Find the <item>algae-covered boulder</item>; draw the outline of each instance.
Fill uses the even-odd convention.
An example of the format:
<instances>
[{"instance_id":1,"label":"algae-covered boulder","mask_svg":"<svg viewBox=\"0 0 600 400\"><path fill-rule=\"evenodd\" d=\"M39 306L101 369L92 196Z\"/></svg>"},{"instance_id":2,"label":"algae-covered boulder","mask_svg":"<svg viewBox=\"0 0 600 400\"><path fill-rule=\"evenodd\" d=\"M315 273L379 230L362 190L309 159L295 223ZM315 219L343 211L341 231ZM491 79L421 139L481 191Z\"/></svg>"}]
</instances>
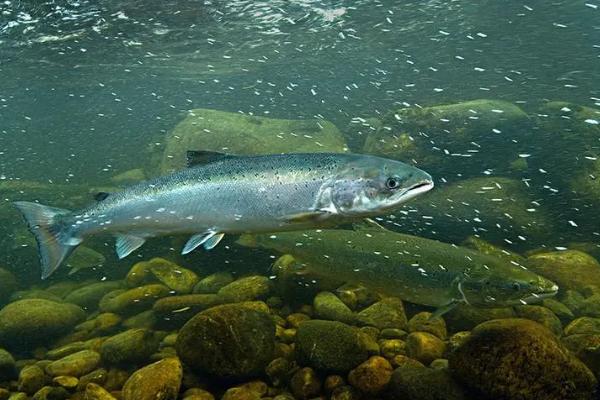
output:
<instances>
[{"instance_id":1,"label":"algae-covered boulder","mask_svg":"<svg viewBox=\"0 0 600 400\"><path fill-rule=\"evenodd\" d=\"M402 329L406 328L407 320L402 301L398 298L388 297L379 301L360 311L357 316L360 322L368 325L372 325L380 329L393 328Z\"/></svg>"},{"instance_id":2,"label":"algae-covered boulder","mask_svg":"<svg viewBox=\"0 0 600 400\"><path fill-rule=\"evenodd\" d=\"M470 336L455 351L450 354L449 367L453 375L467 386L480 392L489 398L499 399L548 400L590 399L597 382L591 371L562 345L551 332L538 323L523 319L505 319L485 322L475 328Z\"/></svg>"},{"instance_id":3,"label":"algae-covered boulder","mask_svg":"<svg viewBox=\"0 0 600 400\"><path fill-rule=\"evenodd\" d=\"M470 399L465 392L462 386L454 380L448 371L444 369L433 369L425 367L416 362L406 362L395 369L392 375L387 392L389 399L433 400L461 400Z\"/></svg>"},{"instance_id":4,"label":"algae-covered boulder","mask_svg":"<svg viewBox=\"0 0 600 400\"><path fill-rule=\"evenodd\" d=\"M109 312L126 315L134 314L151 307L156 300L169 295L170 290L167 286L160 284L150 284L123 291L119 290L108 293L102 298L99 304L100 311L105 312Z\"/></svg>"},{"instance_id":5,"label":"algae-covered boulder","mask_svg":"<svg viewBox=\"0 0 600 400\"><path fill-rule=\"evenodd\" d=\"M478 175L487 168L506 168L520 149L519 145L530 124L528 116L517 106L509 102L498 100L479 99L454 104L407 108L393 110L384 116L378 129L370 131L363 147L363 152L403 160L417 160L422 167L433 169L443 169L444 165L452 164L452 170L467 176ZM514 138L519 138L519 143L512 142ZM500 147L507 151L496 151Z\"/></svg>"},{"instance_id":6,"label":"algae-covered boulder","mask_svg":"<svg viewBox=\"0 0 600 400\"><path fill-rule=\"evenodd\" d=\"M373 395L377 394L385 389L389 382L393 371L391 364L385 358L378 356L374 356L362 363L350 372L348 376L348 380L350 384L360 390L361 392Z\"/></svg>"},{"instance_id":7,"label":"algae-covered boulder","mask_svg":"<svg viewBox=\"0 0 600 400\"><path fill-rule=\"evenodd\" d=\"M109 338L104 341L100 348L100 353L103 361L110 364L134 363L146 361L154 352L158 350L159 342L152 331L145 329L130 329Z\"/></svg>"},{"instance_id":8,"label":"algae-covered boulder","mask_svg":"<svg viewBox=\"0 0 600 400\"><path fill-rule=\"evenodd\" d=\"M189 294L191 295L186 295L166 297L159 300L153 305L153 311L155 315L161 318L176 322L180 321L184 323L199 312L222 303L222 298L215 294Z\"/></svg>"},{"instance_id":9,"label":"algae-covered boulder","mask_svg":"<svg viewBox=\"0 0 600 400\"><path fill-rule=\"evenodd\" d=\"M53 340L68 332L79 322L85 318L85 313L81 308L73 304L63 303L40 299L25 299L6 305L0 312L0 343L8 347L14 347L49 344Z\"/></svg>"},{"instance_id":10,"label":"algae-covered boulder","mask_svg":"<svg viewBox=\"0 0 600 400\"><path fill-rule=\"evenodd\" d=\"M188 321L181 329L178 335L176 345L177 353L184 363L194 370L210 373L221 377L240 378L261 374L273 357L275 338L275 324L272 317L267 313L250 308L242 303L235 303L213 307L201 312Z\"/></svg>"},{"instance_id":11,"label":"algae-covered boulder","mask_svg":"<svg viewBox=\"0 0 600 400\"><path fill-rule=\"evenodd\" d=\"M268 154L292 152L342 152L347 150L345 142L341 133L332 123L324 120L288 120L267 118L207 109L195 109L169 133L165 141L165 149L161 167L162 173L180 169L185 166L187 150L206 150L236 154Z\"/></svg>"},{"instance_id":12,"label":"algae-covered boulder","mask_svg":"<svg viewBox=\"0 0 600 400\"><path fill-rule=\"evenodd\" d=\"M105 281L103 282L98 282L83 286L74 290L67 295L64 300L67 302L72 303L84 308L91 309L97 308L99 302L103 296L112 291L122 288L123 284L119 281Z\"/></svg>"},{"instance_id":13,"label":"algae-covered boulder","mask_svg":"<svg viewBox=\"0 0 600 400\"><path fill-rule=\"evenodd\" d=\"M557 283L561 291L572 290L583 292L586 287L593 286L600 289L600 263L593 257L583 252L576 250L565 250L563 251L554 251L534 254L527 258L527 267L533 271Z\"/></svg>"},{"instance_id":14,"label":"algae-covered boulder","mask_svg":"<svg viewBox=\"0 0 600 400\"><path fill-rule=\"evenodd\" d=\"M207 276L199 281L193 289L193 293L198 294L215 294L223 287L229 284L234 280L233 276L229 272L225 271L220 271Z\"/></svg>"},{"instance_id":15,"label":"algae-covered boulder","mask_svg":"<svg viewBox=\"0 0 600 400\"><path fill-rule=\"evenodd\" d=\"M443 316L449 330L453 332L463 331L467 331L472 329L476 326L486 321L496 319L512 318L516 316L514 309L510 307L494 308L479 308L464 304L460 304Z\"/></svg>"},{"instance_id":16,"label":"algae-covered boulder","mask_svg":"<svg viewBox=\"0 0 600 400\"><path fill-rule=\"evenodd\" d=\"M230 283L224 286L218 291L218 295L226 302L238 302L249 301L266 298L272 289L272 281L267 277L258 275L254 275L241 278Z\"/></svg>"},{"instance_id":17,"label":"algae-covered boulder","mask_svg":"<svg viewBox=\"0 0 600 400\"><path fill-rule=\"evenodd\" d=\"M418 230L423 228L423 215L428 217L428 230L435 230L445 241L460 242L475 233L484 239L493 242L504 243L508 240L513 243L532 242L543 242L549 238L553 229L553 222L547 211L536 202L537 194L522 181L503 177L481 177L466 180L440 187L432 192L414 206L419 211L403 218Z\"/></svg>"},{"instance_id":18,"label":"algae-covered boulder","mask_svg":"<svg viewBox=\"0 0 600 400\"><path fill-rule=\"evenodd\" d=\"M8 381L16 377L16 371L15 361L12 355L7 351L1 348L0 349L0 382Z\"/></svg>"},{"instance_id":19,"label":"algae-covered boulder","mask_svg":"<svg viewBox=\"0 0 600 400\"><path fill-rule=\"evenodd\" d=\"M90 350L82 350L82 351L71 354L48 364L45 369L47 374L53 377L60 376L72 376L77 377L82 376L96 369L99 364L101 359L99 354L97 352Z\"/></svg>"},{"instance_id":20,"label":"algae-covered boulder","mask_svg":"<svg viewBox=\"0 0 600 400\"><path fill-rule=\"evenodd\" d=\"M181 363L177 357L173 357L164 359L140 369L133 373L123 386L122 395L123 400L173 400L177 399L183 376L183 371Z\"/></svg>"},{"instance_id":21,"label":"algae-covered boulder","mask_svg":"<svg viewBox=\"0 0 600 400\"><path fill-rule=\"evenodd\" d=\"M10 298L11 294L17 290L17 281L14 275L9 271L3 268L0 268L0 306L6 302Z\"/></svg>"},{"instance_id":22,"label":"algae-covered boulder","mask_svg":"<svg viewBox=\"0 0 600 400\"><path fill-rule=\"evenodd\" d=\"M301 323L296 334L296 357L300 365L308 365L318 370L328 372L345 372L355 367L369 357L367 345L364 335L358 329L337 321L312 320Z\"/></svg>"},{"instance_id":23,"label":"algae-covered boulder","mask_svg":"<svg viewBox=\"0 0 600 400\"><path fill-rule=\"evenodd\" d=\"M157 280L176 292L182 294L190 293L199 280L198 276L192 271L182 267L168 260L161 258L153 258L148 263L147 267L151 274L155 276Z\"/></svg>"},{"instance_id":24,"label":"algae-covered boulder","mask_svg":"<svg viewBox=\"0 0 600 400\"><path fill-rule=\"evenodd\" d=\"M336 295L330 292L325 291L317 294L313 301L313 306L316 317L320 319L338 321L351 324L357 320L356 316L348 306L341 301Z\"/></svg>"}]
</instances>

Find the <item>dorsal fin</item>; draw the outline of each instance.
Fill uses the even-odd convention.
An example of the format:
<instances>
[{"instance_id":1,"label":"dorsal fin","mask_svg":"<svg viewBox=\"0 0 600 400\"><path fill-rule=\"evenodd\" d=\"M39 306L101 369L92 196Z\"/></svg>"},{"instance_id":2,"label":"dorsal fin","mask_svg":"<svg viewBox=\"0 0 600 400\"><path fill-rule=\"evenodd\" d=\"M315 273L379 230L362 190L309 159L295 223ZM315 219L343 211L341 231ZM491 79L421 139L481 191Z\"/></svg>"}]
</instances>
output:
<instances>
[{"instance_id":1,"label":"dorsal fin","mask_svg":"<svg viewBox=\"0 0 600 400\"><path fill-rule=\"evenodd\" d=\"M99 192L94 195L94 199L99 202L105 200L110 194L111 193L105 192Z\"/></svg>"},{"instance_id":2,"label":"dorsal fin","mask_svg":"<svg viewBox=\"0 0 600 400\"><path fill-rule=\"evenodd\" d=\"M198 151L189 150L186 152L187 166L192 167L198 165L208 164L217 161L232 157L234 156L224 153L217 152L200 150Z\"/></svg>"}]
</instances>

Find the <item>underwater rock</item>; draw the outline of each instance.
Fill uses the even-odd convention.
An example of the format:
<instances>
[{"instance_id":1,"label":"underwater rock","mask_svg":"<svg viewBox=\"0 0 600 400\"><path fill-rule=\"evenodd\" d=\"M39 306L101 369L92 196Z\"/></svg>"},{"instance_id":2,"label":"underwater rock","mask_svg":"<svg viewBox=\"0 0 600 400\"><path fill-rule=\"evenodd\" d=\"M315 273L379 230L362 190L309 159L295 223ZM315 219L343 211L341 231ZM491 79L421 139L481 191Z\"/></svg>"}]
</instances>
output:
<instances>
[{"instance_id":1,"label":"underwater rock","mask_svg":"<svg viewBox=\"0 0 600 400\"><path fill-rule=\"evenodd\" d=\"M390 382L387 392L387 398L392 399L431 400L464 400L468 398L462 387L453 379L448 371L444 369L434 369L407 363L394 370Z\"/></svg>"},{"instance_id":2,"label":"underwater rock","mask_svg":"<svg viewBox=\"0 0 600 400\"><path fill-rule=\"evenodd\" d=\"M131 169L118 174L110 178L110 181L115 184L126 184L135 183L147 179L142 169L136 168L138 169Z\"/></svg>"},{"instance_id":3,"label":"underwater rock","mask_svg":"<svg viewBox=\"0 0 600 400\"><path fill-rule=\"evenodd\" d=\"M429 217L427 230L432 230L446 242L460 242L474 233L491 242L504 243L508 240L513 243L523 242L520 236L533 243L550 240L553 230L553 220L545 209L536 203L537 195L532 189L519 180L498 176L473 178L442 186L427 194L426 198L413 206L418 212L399 217L400 221L408 227L413 226L417 229L423 229L423 215Z\"/></svg>"},{"instance_id":4,"label":"underwater rock","mask_svg":"<svg viewBox=\"0 0 600 400\"><path fill-rule=\"evenodd\" d=\"M596 378L600 378L600 334L596 333L580 333L568 335L562 338L562 342L567 349L568 349L580 360L595 374Z\"/></svg>"},{"instance_id":5,"label":"underwater rock","mask_svg":"<svg viewBox=\"0 0 600 400\"><path fill-rule=\"evenodd\" d=\"M348 376L348 382L353 386L363 392L371 395L375 395L381 392L387 387L392 375L393 369L389 361L382 357L378 356L374 356L362 363L350 372Z\"/></svg>"},{"instance_id":6,"label":"underwater rock","mask_svg":"<svg viewBox=\"0 0 600 400\"><path fill-rule=\"evenodd\" d=\"M257 300L267 298L272 288L272 282L268 277L257 275L240 278L226 285L219 289L218 294L223 300L223 302L239 302Z\"/></svg>"},{"instance_id":7,"label":"underwater rock","mask_svg":"<svg viewBox=\"0 0 600 400\"><path fill-rule=\"evenodd\" d=\"M49 377L45 373L40 367L34 364L22 368L19 374L18 381L18 389L20 392L24 392L30 395L34 394L38 391L49 381Z\"/></svg>"},{"instance_id":8,"label":"underwater rock","mask_svg":"<svg viewBox=\"0 0 600 400\"><path fill-rule=\"evenodd\" d=\"M408 330L410 333L415 332L427 332L432 334L442 340L445 340L447 335L447 330L445 322L443 318L439 317L435 318L431 318L432 314L428 312L421 312L414 315L408 322Z\"/></svg>"},{"instance_id":9,"label":"underwater rock","mask_svg":"<svg viewBox=\"0 0 600 400\"><path fill-rule=\"evenodd\" d=\"M192 271L182 267L172 262L162 258L152 258L148 263L147 267L152 275L160 282L176 292L182 294L190 293L199 280L198 276Z\"/></svg>"},{"instance_id":10,"label":"underwater rock","mask_svg":"<svg viewBox=\"0 0 600 400\"><path fill-rule=\"evenodd\" d=\"M9 348L22 346L22 348L38 344L47 344L61 335L68 332L79 322L85 318L85 313L81 308L73 304L61 303L40 299L25 299L6 305L0 312L0 342Z\"/></svg>"},{"instance_id":11,"label":"underwater rock","mask_svg":"<svg viewBox=\"0 0 600 400\"><path fill-rule=\"evenodd\" d=\"M283 384L287 379L289 374L292 370L292 366L290 361L283 357L279 357L274 359L269 363L265 369L265 372L268 377L273 385L277 387Z\"/></svg>"},{"instance_id":12,"label":"underwater rock","mask_svg":"<svg viewBox=\"0 0 600 400\"><path fill-rule=\"evenodd\" d=\"M89 349L90 344L86 342L82 341L78 341L76 342L72 342L58 347L50 350L46 354L46 358L49 360L57 360L80 351Z\"/></svg>"},{"instance_id":13,"label":"underwater rock","mask_svg":"<svg viewBox=\"0 0 600 400\"><path fill-rule=\"evenodd\" d=\"M298 328L296 336L296 357L300 365L308 365L320 371L331 372L346 372L367 359L369 355L363 334L358 329L337 321L311 320L302 323Z\"/></svg>"},{"instance_id":14,"label":"underwater rock","mask_svg":"<svg viewBox=\"0 0 600 400\"><path fill-rule=\"evenodd\" d=\"M124 287L123 283L119 281L106 281L102 282L96 282L76 289L69 293L64 299L64 301L78 305L83 308L92 310L97 308L99 302L103 296L110 292Z\"/></svg>"},{"instance_id":15,"label":"underwater rock","mask_svg":"<svg viewBox=\"0 0 600 400\"><path fill-rule=\"evenodd\" d=\"M272 317L267 313L249 308L241 303L216 306L201 312L188 321L179 332L176 344L177 353L184 363L193 369L214 374L221 377L240 378L261 374L273 357L275 337L275 324Z\"/></svg>"},{"instance_id":16,"label":"underwater rock","mask_svg":"<svg viewBox=\"0 0 600 400\"><path fill-rule=\"evenodd\" d=\"M107 379L108 372L104 368L100 368L80 377L78 386L77 390L80 392L85 392L86 386L90 383L94 383L100 385L104 385Z\"/></svg>"},{"instance_id":17,"label":"underwater rock","mask_svg":"<svg viewBox=\"0 0 600 400\"><path fill-rule=\"evenodd\" d=\"M85 395L84 400L115 400L117 399L113 396L106 390L99 385L91 382L86 385L85 390Z\"/></svg>"},{"instance_id":18,"label":"underwater rock","mask_svg":"<svg viewBox=\"0 0 600 400\"><path fill-rule=\"evenodd\" d=\"M154 400L158 399L165 400L176 400L178 395L182 380L183 375L183 371L181 363L178 358L174 357L164 359L140 369L133 373L123 386L122 394L123 400Z\"/></svg>"},{"instance_id":19,"label":"underwater rock","mask_svg":"<svg viewBox=\"0 0 600 400\"><path fill-rule=\"evenodd\" d=\"M408 335L406 339L406 354L410 357L419 361L426 365L428 365L434 360L442 357L445 351L446 347L445 343L440 339L432 334L427 332L413 332Z\"/></svg>"},{"instance_id":20,"label":"underwater rock","mask_svg":"<svg viewBox=\"0 0 600 400\"><path fill-rule=\"evenodd\" d=\"M498 308L479 308L464 304L460 304L443 316L447 326L451 332L468 331L472 329L476 326L486 321L494 319L499 319L512 318L516 315L513 308L508 307Z\"/></svg>"},{"instance_id":21,"label":"underwater rock","mask_svg":"<svg viewBox=\"0 0 600 400\"><path fill-rule=\"evenodd\" d=\"M7 300L8 301L12 293L16 291L18 287L16 278L11 272L3 268L0 268L0 306L4 304Z\"/></svg>"},{"instance_id":22,"label":"underwater rock","mask_svg":"<svg viewBox=\"0 0 600 400\"><path fill-rule=\"evenodd\" d=\"M320 292L315 297L313 301L313 306L315 313L315 315L321 319L328 320L338 321L351 324L356 321L356 316L348 306L341 301L336 295L330 292Z\"/></svg>"},{"instance_id":23,"label":"underwater rock","mask_svg":"<svg viewBox=\"0 0 600 400\"><path fill-rule=\"evenodd\" d=\"M123 291L110 292L101 299L100 303L100 311L105 312L111 312L122 315L130 315L138 313L146 309L151 307L156 300L169 295L170 290L167 286L160 284L151 284Z\"/></svg>"},{"instance_id":24,"label":"underwater rock","mask_svg":"<svg viewBox=\"0 0 600 400\"><path fill-rule=\"evenodd\" d=\"M402 301L400 299L392 297L388 297L379 301L360 311L357 315L359 321L363 324L372 325L379 329L393 328L400 329L405 329L407 324L407 319Z\"/></svg>"},{"instance_id":25,"label":"underwater rock","mask_svg":"<svg viewBox=\"0 0 600 400\"><path fill-rule=\"evenodd\" d=\"M561 323L566 324L575 318L573 313L566 305L559 301L553 298L547 298L542 301L542 305L553 312L559 319Z\"/></svg>"},{"instance_id":26,"label":"underwater rock","mask_svg":"<svg viewBox=\"0 0 600 400\"><path fill-rule=\"evenodd\" d=\"M45 370L47 374L53 377L60 376L70 376L79 377L88 373L96 369L99 364L101 359L99 354L97 352L90 350L83 350L79 352L74 353L52 362L46 366Z\"/></svg>"},{"instance_id":27,"label":"underwater rock","mask_svg":"<svg viewBox=\"0 0 600 400\"><path fill-rule=\"evenodd\" d=\"M555 282L559 287L561 291L570 290L575 290L580 292L590 285L600 288L600 264L596 259L589 255L580 251L574 250L564 250L534 254L527 258L527 267L533 271Z\"/></svg>"},{"instance_id":28,"label":"underwater rock","mask_svg":"<svg viewBox=\"0 0 600 400\"><path fill-rule=\"evenodd\" d=\"M560 337L563 331L561 321L552 311L545 307L534 305L523 305L514 307L515 313L517 317L535 321L549 329L555 336Z\"/></svg>"},{"instance_id":29,"label":"underwater rock","mask_svg":"<svg viewBox=\"0 0 600 400\"><path fill-rule=\"evenodd\" d=\"M75 327L75 331L80 332L86 332L89 337L95 337L110 334L117 330L123 318L118 315L113 313L101 313L96 315L96 317L83 322Z\"/></svg>"},{"instance_id":30,"label":"underwater rock","mask_svg":"<svg viewBox=\"0 0 600 400\"><path fill-rule=\"evenodd\" d=\"M564 335L567 336L577 334L600 334L600 318L586 317L580 317L570 322L564 329Z\"/></svg>"},{"instance_id":31,"label":"underwater rock","mask_svg":"<svg viewBox=\"0 0 600 400\"><path fill-rule=\"evenodd\" d=\"M177 321L185 322L195 315L199 312L222 303L223 299L219 296L214 294L191 294L189 295L175 296L162 298L153 305L153 312L160 318L164 318Z\"/></svg>"},{"instance_id":32,"label":"underwater rock","mask_svg":"<svg viewBox=\"0 0 600 400\"><path fill-rule=\"evenodd\" d=\"M586 298L579 292L574 290L567 290L562 292L560 298L561 302L574 314L577 315L579 314L579 310Z\"/></svg>"},{"instance_id":33,"label":"underwater rock","mask_svg":"<svg viewBox=\"0 0 600 400\"><path fill-rule=\"evenodd\" d=\"M315 371L312 368L306 367L298 370L292 377L290 381L290 388L295 398L303 400L311 399L317 397L321 391L321 382Z\"/></svg>"},{"instance_id":34,"label":"underwater rock","mask_svg":"<svg viewBox=\"0 0 600 400\"><path fill-rule=\"evenodd\" d=\"M384 116L378 129L369 133L363 148L363 152L402 160L419 160L419 164L426 169L442 169L451 162L454 170L466 176L477 174L486 169L508 169L512 156L521 150L521 144L512 142L513 134L521 139L524 133L529 132L530 121L526 113L514 104L499 100L479 99L460 103L427 107L416 107L393 110ZM497 152L497 148L510 149L513 151Z\"/></svg>"},{"instance_id":35,"label":"underwater rock","mask_svg":"<svg viewBox=\"0 0 600 400\"><path fill-rule=\"evenodd\" d=\"M125 281L128 287L132 288L137 287L152 281L153 276L150 272L150 266L148 261L141 261L134 264L129 271L125 278Z\"/></svg>"},{"instance_id":36,"label":"underwater rock","mask_svg":"<svg viewBox=\"0 0 600 400\"><path fill-rule=\"evenodd\" d=\"M261 395L245 387L235 387L227 389L221 398L221 400L261 400Z\"/></svg>"},{"instance_id":37,"label":"underwater rock","mask_svg":"<svg viewBox=\"0 0 600 400\"><path fill-rule=\"evenodd\" d=\"M78 378L71 376L58 376L53 378L52 382L66 389L73 389L77 387L79 382Z\"/></svg>"},{"instance_id":38,"label":"underwater rock","mask_svg":"<svg viewBox=\"0 0 600 400\"><path fill-rule=\"evenodd\" d=\"M193 291L194 294L215 294L223 287L234 281L234 279L230 272L217 272L207 276L199 281L194 288Z\"/></svg>"},{"instance_id":39,"label":"underwater rock","mask_svg":"<svg viewBox=\"0 0 600 400\"><path fill-rule=\"evenodd\" d=\"M151 310L148 310L132 316L123 321L122 325L124 328L131 329L138 328L153 329L156 324L158 319L155 313Z\"/></svg>"},{"instance_id":40,"label":"underwater rock","mask_svg":"<svg viewBox=\"0 0 600 400\"><path fill-rule=\"evenodd\" d=\"M111 364L134 363L140 363L146 361L154 352L158 350L159 341L151 330L144 329L130 329L109 338L104 341L100 348L100 353L103 361Z\"/></svg>"},{"instance_id":41,"label":"underwater rock","mask_svg":"<svg viewBox=\"0 0 600 400\"><path fill-rule=\"evenodd\" d=\"M399 339L383 339L379 341L380 353L382 356L388 359L393 359L397 355L406 354L406 341Z\"/></svg>"},{"instance_id":42,"label":"underwater rock","mask_svg":"<svg viewBox=\"0 0 600 400\"><path fill-rule=\"evenodd\" d=\"M524 319L504 319L487 321L477 326L466 341L449 356L449 368L453 375L467 386L495 399L538 399L553 400L590 399L597 382L590 370L564 347L548 329L535 322Z\"/></svg>"},{"instance_id":43,"label":"underwater rock","mask_svg":"<svg viewBox=\"0 0 600 400\"><path fill-rule=\"evenodd\" d=\"M16 291L10 297L10 302L15 302L19 300L30 299L40 299L52 301L57 302L63 302L61 297L53 293L41 289L37 289L33 289Z\"/></svg>"},{"instance_id":44,"label":"underwater rock","mask_svg":"<svg viewBox=\"0 0 600 400\"><path fill-rule=\"evenodd\" d=\"M61 387L44 386L32 396L32 400L65 400L69 398L71 394L67 390Z\"/></svg>"},{"instance_id":45,"label":"underwater rock","mask_svg":"<svg viewBox=\"0 0 600 400\"><path fill-rule=\"evenodd\" d=\"M579 305L577 309L577 314L579 315L595 317L600 317L600 294L594 294L584 299Z\"/></svg>"},{"instance_id":46,"label":"underwater rock","mask_svg":"<svg viewBox=\"0 0 600 400\"><path fill-rule=\"evenodd\" d=\"M14 358L9 352L1 348L0 349L0 382L12 380L17 376L17 372Z\"/></svg>"},{"instance_id":47,"label":"underwater rock","mask_svg":"<svg viewBox=\"0 0 600 400\"><path fill-rule=\"evenodd\" d=\"M238 154L271 154L291 152L343 152L347 150L346 144L342 135L332 123L325 120L294 120L274 119L207 109L194 109L165 137L165 148L161 168L162 173L174 171L185 167L186 155L187 150L205 150Z\"/></svg>"},{"instance_id":48,"label":"underwater rock","mask_svg":"<svg viewBox=\"0 0 600 400\"><path fill-rule=\"evenodd\" d=\"M205 390L198 388L193 388L186 390L184 394L183 395L183 400L215 400L215 397L209 392Z\"/></svg>"}]
</instances>

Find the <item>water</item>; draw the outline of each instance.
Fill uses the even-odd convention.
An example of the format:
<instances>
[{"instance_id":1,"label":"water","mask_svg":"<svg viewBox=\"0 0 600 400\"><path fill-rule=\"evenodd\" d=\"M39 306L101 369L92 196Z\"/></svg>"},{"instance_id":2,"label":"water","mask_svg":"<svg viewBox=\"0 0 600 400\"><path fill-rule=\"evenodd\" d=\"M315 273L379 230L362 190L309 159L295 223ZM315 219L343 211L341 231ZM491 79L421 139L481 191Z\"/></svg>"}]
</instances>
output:
<instances>
[{"instance_id":1,"label":"water","mask_svg":"<svg viewBox=\"0 0 600 400\"><path fill-rule=\"evenodd\" d=\"M28 200L74 209L88 204L94 192L107 190L164 172L173 139L174 127L198 108L262 117L334 123L351 152L368 152L416 164L434 176L437 188L398 211L377 221L388 229L459 245L472 234L503 249L526 256L534 254L546 261L532 269L559 283L558 299L567 310L551 303L535 313L516 309L501 316L519 315L565 329L576 317L600 317L595 284L600 284L595 257L600 256L599 204L600 144L600 66L600 4L594 0L542 2L448 1L165 1L6 1L0 3L0 121L0 266L16 276L19 290L45 289L64 299L66 292L46 288L64 284L67 292L79 285L122 280L135 262L164 256L203 278L217 271L229 271L237 278L251 275L274 277L279 273L270 266L281 254L273 250L243 248L231 236L212 252L197 251L185 257L177 255L186 238L155 238L127 259L115 259L113 238L97 237L84 244L97 251L79 259L82 270L71 275L65 266L47 281L40 281L35 245L9 201ZM311 276L281 292L281 275L270 284L251 282L250 287L270 286L261 296L282 319L295 311L326 320L308 306L319 291L337 289ZM65 333L73 341L114 334L126 328L120 321L103 334L76 335L69 330L53 337L16 343L12 338L1 343L19 360L49 357L35 347L56 348L55 338ZM270 397L293 386L286 377L277 382L261 371L227 383L213 375L200 379L215 396L253 376L270 385ZM453 310L446 318L449 334L473 328L479 321ZM600 373L595 355L574 339L562 340L596 374ZM118 363L102 361L96 366L132 371L160 358L147 356ZM336 291L355 314L377 299ZM223 150L228 131L218 126L204 148ZM185 311L177 324L156 323L151 331L173 333L195 313ZM43 296L36 292L14 293L8 277L0 303L26 296ZM289 359L314 368L322 381L331 372L291 355ZM131 169L141 169L131 179L118 182L111 178ZM408 317L431 308L405 303ZM313 131L294 145L316 146ZM475 387L492 398L508 398L512 395ZM88 304L84 318L94 318L99 301ZM150 308L151 304L136 310L119 310L120 319ZM591 344L600 331L587 329L586 338ZM237 144L239 151L253 148L250 142ZM134 284L153 283L161 279L148 277ZM3 377L0 361L0 382L14 380L16 376ZM154 332L167 350L174 347ZM283 339L278 332L278 342L295 343L293 338ZM460 387L474 387L463 376ZM194 384L184 383L181 396ZM465 103L480 98L494 102ZM0 385L17 392L16 384ZM531 396L544 398L545 393L535 391ZM350 368L336 372L345 378ZM281 327L296 329L289 321Z\"/></svg>"}]
</instances>

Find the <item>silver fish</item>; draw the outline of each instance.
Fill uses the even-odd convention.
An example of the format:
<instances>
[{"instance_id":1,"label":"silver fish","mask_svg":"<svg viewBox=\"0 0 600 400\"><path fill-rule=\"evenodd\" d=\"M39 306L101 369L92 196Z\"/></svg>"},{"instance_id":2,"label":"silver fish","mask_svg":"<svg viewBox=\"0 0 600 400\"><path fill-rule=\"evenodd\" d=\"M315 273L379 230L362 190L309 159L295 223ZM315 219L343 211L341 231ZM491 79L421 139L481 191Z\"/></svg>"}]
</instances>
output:
<instances>
[{"instance_id":1,"label":"silver fish","mask_svg":"<svg viewBox=\"0 0 600 400\"><path fill-rule=\"evenodd\" d=\"M159 178L137 184L117 193L96 195L97 203L75 212L30 202L19 201L14 203L24 216L37 240L43 278L50 276L70 253L88 236L99 233L113 233L116 237L116 250L119 258L123 258L138 248L150 237L174 234L193 234L181 252L185 255L201 245L208 250L214 248L225 234L301 230L330 226L362 218L386 214L408 200L431 189L433 185L430 175L421 170L398 161L365 155L328 153L237 156L211 152L188 152L188 163L190 168Z\"/></svg>"}]
</instances>

